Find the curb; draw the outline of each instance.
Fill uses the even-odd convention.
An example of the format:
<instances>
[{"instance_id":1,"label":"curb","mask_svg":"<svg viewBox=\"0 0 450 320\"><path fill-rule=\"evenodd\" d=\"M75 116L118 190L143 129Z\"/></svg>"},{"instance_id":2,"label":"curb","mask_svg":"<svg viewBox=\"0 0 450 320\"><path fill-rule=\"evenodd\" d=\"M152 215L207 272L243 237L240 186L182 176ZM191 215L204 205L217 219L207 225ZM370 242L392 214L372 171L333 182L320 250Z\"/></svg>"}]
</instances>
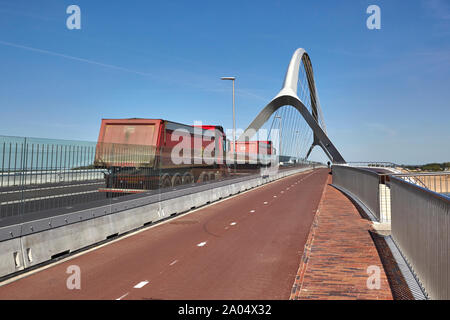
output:
<instances>
[{"instance_id":1,"label":"curb","mask_svg":"<svg viewBox=\"0 0 450 320\"><path fill-rule=\"evenodd\" d=\"M319 222L320 210L322 206L323 201L326 190L326 188L329 184L328 183L328 177L322 192L321 199L309 232L308 238L304 248L300 263L299 269L298 269L289 300L298 300L298 294L301 293L304 278L308 264L311 250L313 241L314 241L315 232L318 226Z\"/></svg>"}]
</instances>

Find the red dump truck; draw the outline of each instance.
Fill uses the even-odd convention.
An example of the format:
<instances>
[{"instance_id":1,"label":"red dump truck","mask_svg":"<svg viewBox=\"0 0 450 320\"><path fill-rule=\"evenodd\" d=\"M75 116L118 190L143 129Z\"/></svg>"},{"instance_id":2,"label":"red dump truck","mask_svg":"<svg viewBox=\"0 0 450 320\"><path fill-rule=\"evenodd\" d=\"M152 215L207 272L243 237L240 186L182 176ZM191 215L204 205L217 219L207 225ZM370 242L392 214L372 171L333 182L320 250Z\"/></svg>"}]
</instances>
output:
<instances>
[{"instance_id":1,"label":"red dump truck","mask_svg":"<svg viewBox=\"0 0 450 320\"><path fill-rule=\"evenodd\" d=\"M107 192L116 192L135 193L147 190L219 179L229 173L223 160L225 149L226 138L221 126L190 126L160 119L103 119L101 125L95 156L95 166L108 169L106 176L106 188L101 190Z\"/></svg>"},{"instance_id":2,"label":"red dump truck","mask_svg":"<svg viewBox=\"0 0 450 320\"><path fill-rule=\"evenodd\" d=\"M243 142L241 141L237 141L235 142L236 146L236 150L237 154L244 154L247 156L253 156L258 157L256 156L266 154L271 156L272 152L272 142L270 141L247 141ZM230 151L234 152L234 144L232 141L230 144Z\"/></svg>"},{"instance_id":3,"label":"red dump truck","mask_svg":"<svg viewBox=\"0 0 450 320\"><path fill-rule=\"evenodd\" d=\"M268 164L267 158L272 155L272 142L265 141L236 142L237 150L237 166L226 160L234 159L234 150L233 143L227 140L222 126L209 125L191 126L160 119L133 119L103 119L101 125L96 151L94 165L98 168L108 169L105 175L106 187L100 190L109 193L137 193L149 190L220 179L230 174L229 166L235 169L251 169Z\"/></svg>"},{"instance_id":4,"label":"red dump truck","mask_svg":"<svg viewBox=\"0 0 450 320\"><path fill-rule=\"evenodd\" d=\"M262 165L267 165L273 153L272 141L237 141L235 142L229 142L231 152L235 151L234 145L236 145L236 155L237 161L240 167L251 168L258 167Z\"/></svg>"}]
</instances>

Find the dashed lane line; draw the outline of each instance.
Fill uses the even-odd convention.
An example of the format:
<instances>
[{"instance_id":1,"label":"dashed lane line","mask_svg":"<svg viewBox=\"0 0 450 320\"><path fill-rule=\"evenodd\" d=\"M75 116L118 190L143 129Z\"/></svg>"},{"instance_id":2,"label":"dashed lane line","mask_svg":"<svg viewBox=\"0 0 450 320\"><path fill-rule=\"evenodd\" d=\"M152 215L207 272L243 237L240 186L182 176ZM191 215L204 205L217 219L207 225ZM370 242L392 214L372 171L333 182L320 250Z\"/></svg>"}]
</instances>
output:
<instances>
[{"instance_id":1,"label":"dashed lane line","mask_svg":"<svg viewBox=\"0 0 450 320\"><path fill-rule=\"evenodd\" d=\"M134 288L138 289L142 288L148 284L150 282L148 281L141 281L141 282L134 286Z\"/></svg>"}]
</instances>

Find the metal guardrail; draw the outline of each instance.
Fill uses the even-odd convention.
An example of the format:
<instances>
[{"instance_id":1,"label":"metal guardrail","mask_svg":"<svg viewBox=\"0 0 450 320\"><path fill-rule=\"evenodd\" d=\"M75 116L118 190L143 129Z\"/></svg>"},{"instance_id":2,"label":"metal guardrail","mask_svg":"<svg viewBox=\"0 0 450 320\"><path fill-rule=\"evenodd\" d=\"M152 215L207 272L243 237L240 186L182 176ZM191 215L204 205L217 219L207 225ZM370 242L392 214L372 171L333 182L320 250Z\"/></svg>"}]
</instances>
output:
<instances>
[{"instance_id":1,"label":"metal guardrail","mask_svg":"<svg viewBox=\"0 0 450 320\"><path fill-rule=\"evenodd\" d=\"M401 179L437 193L450 196L450 172L433 172L431 173L418 173L398 174L392 175Z\"/></svg>"},{"instance_id":2,"label":"metal guardrail","mask_svg":"<svg viewBox=\"0 0 450 320\"><path fill-rule=\"evenodd\" d=\"M58 208L70 207L78 203L86 203L99 200L105 196L98 193L98 189L104 185L104 169L97 169L93 167L94 158L96 150L96 144L92 142L71 141L0 136L0 226L5 219L23 216L27 214Z\"/></svg>"},{"instance_id":3,"label":"metal guardrail","mask_svg":"<svg viewBox=\"0 0 450 320\"><path fill-rule=\"evenodd\" d=\"M433 299L450 299L450 239L449 235L450 219L450 198L419 186L400 177L391 177L392 220L391 224L392 236L428 294Z\"/></svg>"},{"instance_id":4,"label":"metal guardrail","mask_svg":"<svg viewBox=\"0 0 450 320\"><path fill-rule=\"evenodd\" d=\"M333 184L343 188L357 197L374 215L377 219L383 221L389 218L381 214L380 203L380 179L378 174L372 171L361 168L357 168L346 166L342 166L333 166L332 170L333 174Z\"/></svg>"},{"instance_id":5,"label":"metal guardrail","mask_svg":"<svg viewBox=\"0 0 450 320\"><path fill-rule=\"evenodd\" d=\"M387 168L396 168L401 166L391 162L374 162L366 161L362 161L360 162L347 162L347 164L353 167L368 167Z\"/></svg>"},{"instance_id":6,"label":"metal guardrail","mask_svg":"<svg viewBox=\"0 0 450 320\"><path fill-rule=\"evenodd\" d=\"M440 173L433 172L429 173L425 172L418 172L412 171L402 165L390 162L348 162L347 164L352 167L371 168L378 168L382 169L384 168L393 169L393 174L400 176L406 180L419 185L428 189L441 193L441 191L436 191L435 189L436 183L439 183L441 181L436 181L436 177L441 177L450 174L450 172L438 172ZM427 179L429 183L425 183L424 179L419 177L427 177L431 176L435 177L434 184L432 183L431 179ZM449 193L448 188L450 181L445 181L442 183L446 183L446 187L447 193Z\"/></svg>"},{"instance_id":7,"label":"metal guardrail","mask_svg":"<svg viewBox=\"0 0 450 320\"><path fill-rule=\"evenodd\" d=\"M391 222L392 237L423 287L431 299L450 299L450 253L450 238L448 234L450 230L450 189L450 172L430 173L380 174L365 168L358 168L346 166L333 166L333 184L352 194L370 210L380 222Z\"/></svg>"},{"instance_id":8,"label":"metal guardrail","mask_svg":"<svg viewBox=\"0 0 450 320\"><path fill-rule=\"evenodd\" d=\"M390 221L391 219L392 206L391 183L391 177L396 177L416 185L420 187L443 195L450 196L450 173L444 173L419 173L397 174L379 174L380 180L379 192L380 210L381 215L386 217L383 221Z\"/></svg>"}]
</instances>

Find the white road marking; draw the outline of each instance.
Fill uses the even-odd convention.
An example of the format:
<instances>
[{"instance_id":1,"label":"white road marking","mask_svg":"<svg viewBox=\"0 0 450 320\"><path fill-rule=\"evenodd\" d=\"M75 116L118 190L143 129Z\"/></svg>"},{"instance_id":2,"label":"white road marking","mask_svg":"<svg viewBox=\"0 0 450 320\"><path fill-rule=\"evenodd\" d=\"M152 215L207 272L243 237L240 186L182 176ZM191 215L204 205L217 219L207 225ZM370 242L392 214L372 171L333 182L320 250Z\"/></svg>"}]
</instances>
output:
<instances>
[{"instance_id":1,"label":"white road marking","mask_svg":"<svg viewBox=\"0 0 450 320\"><path fill-rule=\"evenodd\" d=\"M41 200L52 199L65 197L79 195L93 193L98 193L98 190L92 190L94 191L90 191L71 193L57 195L53 195L35 198L31 198L27 199L10 201L0 203L0 205L15 204L15 203L26 202Z\"/></svg>"},{"instance_id":2,"label":"white road marking","mask_svg":"<svg viewBox=\"0 0 450 320\"><path fill-rule=\"evenodd\" d=\"M27 189L22 190L25 192L31 192L49 190L67 188L69 188L74 187L72 188L79 187L93 185L101 185L104 183L100 182L96 182L98 183L77 184L71 185L67 185L52 187L41 188ZM23 191L21 190L16 190L14 191L9 191L2 193L5 194L20 193Z\"/></svg>"},{"instance_id":3,"label":"white road marking","mask_svg":"<svg viewBox=\"0 0 450 320\"><path fill-rule=\"evenodd\" d=\"M139 289L143 287L149 283L149 281L143 281L134 286L134 288L135 288Z\"/></svg>"},{"instance_id":4,"label":"white road marking","mask_svg":"<svg viewBox=\"0 0 450 320\"><path fill-rule=\"evenodd\" d=\"M172 266L178 262L178 260L175 260L169 265Z\"/></svg>"},{"instance_id":5,"label":"white road marking","mask_svg":"<svg viewBox=\"0 0 450 320\"><path fill-rule=\"evenodd\" d=\"M127 296L128 295L130 294L128 293L127 293L122 296L116 299L117 300L121 300Z\"/></svg>"},{"instance_id":6,"label":"white road marking","mask_svg":"<svg viewBox=\"0 0 450 320\"><path fill-rule=\"evenodd\" d=\"M207 242L203 242L196 245L199 247L202 247L206 245Z\"/></svg>"}]
</instances>

